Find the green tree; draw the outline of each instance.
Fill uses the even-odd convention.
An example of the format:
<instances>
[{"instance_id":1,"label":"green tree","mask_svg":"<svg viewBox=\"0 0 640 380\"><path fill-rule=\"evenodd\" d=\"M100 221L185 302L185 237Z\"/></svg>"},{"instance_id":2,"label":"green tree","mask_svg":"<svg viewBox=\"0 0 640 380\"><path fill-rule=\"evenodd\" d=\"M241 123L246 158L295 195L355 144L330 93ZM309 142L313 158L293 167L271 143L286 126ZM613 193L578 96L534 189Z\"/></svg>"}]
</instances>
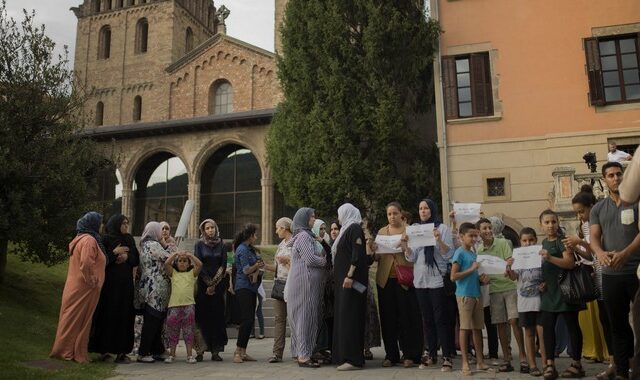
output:
<instances>
[{"instance_id":1,"label":"green tree","mask_svg":"<svg viewBox=\"0 0 640 380\"><path fill-rule=\"evenodd\" d=\"M427 20L418 2L414 0L290 0L287 6L282 31L283 50L278 60L278 72L285 99L279 106L273 120L267 144L268 158L275 180L288 203L298 206L306 205L316 208L321 215L335 215L336 208L345 201L350 201L361 207L374 228L385 223L385 204L397 199L413 211L421 197L440 198L439 162L436 146L426 138L425 127L415 119L428 110L433 101L433 75L432 62L440 30L437 22Z\"/></svg>"},{"instance_id":2,"label":"green tree","mask_svg":"<svg viewBox=\"0 0 640 380\"><path fill-rule=\"evenodd\" d=\"M67 48L62 55L54 56L54 43L45 33L44 26L34 26L35 12L24 11L24 19L19 23L7 15L5 1L0 6L0 96L0 282L4 279L8 242L13 242L14 250L25 259L51 264L59 262L66 258L67 245L73 235L76 220L89 208L92 195L92 174L97 172L103 160L96 152L95 143L80 136L80 123L76 116L82 104L82 97L73 93L73 73L68 69Z\"/></svg>"}]
</instances>

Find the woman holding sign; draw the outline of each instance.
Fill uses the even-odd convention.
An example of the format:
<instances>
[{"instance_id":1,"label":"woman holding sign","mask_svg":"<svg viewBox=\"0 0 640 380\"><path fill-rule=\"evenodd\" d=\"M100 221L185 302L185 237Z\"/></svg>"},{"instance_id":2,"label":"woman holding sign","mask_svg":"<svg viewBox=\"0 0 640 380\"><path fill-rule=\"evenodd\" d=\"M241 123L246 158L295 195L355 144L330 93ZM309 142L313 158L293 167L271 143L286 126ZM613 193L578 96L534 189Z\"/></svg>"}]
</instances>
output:
<instances>
[{"instance_id":1,"label":"woman holding sign","mask_svg":"<svg viewBox=\"0 0 640 380\"><path fill-rule=\"evenodd\" d=\"M450 279L450 261L454 253L454 247L451 233L448 227L440 222L436 217L438 211L435 202L429 199L424 199L419 204L419 210L420 224L433 224L433 234L435 238L435 246L414 247L407 259L414 264L414 284L422 316L427 328L426 335L429 357L425 365L437 365L438 344L442 346L442 372L449 372L452 368L452 358L455 354L455 321L450 317L455 315L455 286Z\"/></svg>"},{"instance_id":2,"label":"woman holding sign","mask_svg":"<svg viewBox=\"0 0 640 380\"><path fill-rule=\"evenodd\" d=\"M397 202L390 202L386 208L388 225L379 230L375 243L371 242L370 249L376 252L376 259L378 263L376 278L377 283L382 334L386 355L382 366L390 367L400 362L400 348L405 358L403 363L406 368L412 367L420 362L423 346L423 337L421 317L413 283L413 264L404 258L412 253L407 245L408 239L405 233L406 226L402 220L402 206Z\"/></svg>"}]
</instances>

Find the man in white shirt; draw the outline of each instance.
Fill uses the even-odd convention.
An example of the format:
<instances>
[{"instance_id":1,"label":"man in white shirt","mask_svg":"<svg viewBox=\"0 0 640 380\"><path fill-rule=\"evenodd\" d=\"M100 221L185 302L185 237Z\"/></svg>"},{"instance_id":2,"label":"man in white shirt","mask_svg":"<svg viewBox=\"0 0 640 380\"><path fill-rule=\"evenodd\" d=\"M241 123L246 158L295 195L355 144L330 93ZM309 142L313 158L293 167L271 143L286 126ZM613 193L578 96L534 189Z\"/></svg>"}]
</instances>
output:
<instances>
[{"instance_id":1,"label":"man in white shirt","mask_svg":"<svg viewBox=\"0 0 640 380\"><path fill-rule=\"evenodd\" d=\"M617 149L617 145L614 141L610 141L608 145L609 149L607 156L608 156L608 161L611 162L617 162L628 161L632 159L631 155L625 152L621 151Z\"/></svg>"}]
</instances>

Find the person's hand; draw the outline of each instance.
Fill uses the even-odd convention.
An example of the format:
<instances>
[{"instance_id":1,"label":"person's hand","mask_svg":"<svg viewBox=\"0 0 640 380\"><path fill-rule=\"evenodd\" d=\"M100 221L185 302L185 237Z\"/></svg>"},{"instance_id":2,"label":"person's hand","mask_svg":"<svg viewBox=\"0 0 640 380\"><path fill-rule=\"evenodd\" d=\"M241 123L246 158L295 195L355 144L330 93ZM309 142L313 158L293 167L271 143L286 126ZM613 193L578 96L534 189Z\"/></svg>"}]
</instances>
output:
<instances>
[{"instance_id":1,"label":"person's hand","mask_svg":"<svg viewBox=\"0 0 640 380\"><path fill-rule=\"evenodd\" d=\"M209 286L206 288L206 292L204 292L208 295L212 295L215 294L215 287L213 286Z\"/></svg>"},{"instance_id":2,"label":"person's hand","mask_svg":"<svg viewBox=\"0 0 640 380\"><path fill-rule=\"evenodd\" d=\"M612 259L610 252L603 251L603 252L598 253L597 252L596 257L599 263L603 266L607 266L611 265L611 257Z\"/></svg>"},{"instance_id":3,"label":"person's hand","mask_svg":"<svg viewBox=\"0 0 640 380\"><path fill-rule=\"evenodd\" d=\"M315 240L319 242L321 242L324 240L319 236L315 236Z\"/></svg>"},{"instance_id":4,"label":"person's hand","mask_svg":"<svg viewBox=\"0 0 640 380\"><path fill-rule=\"evenodd\" d=\"M491 281L490 280L489 276L485 273L484 273L479 276L479 279L481 283L486 285L487 284Z\"/></svg>"},{"instance_id":5,"label":"person's hand","mask_svg":"<svg viewBox=\"0 0 640 380\"><path fill-rule=\"evenodd\" d=\"M579 245L582 240L577 236L575 235L571 235L573 236L569 236L562 240L563 244L567 247L571 249L575 248Z\"/></svg>"},{"instance_id":6,"label":"person's hand","mask_svg":"<svg viewBox=\"0 0 640 380\"><path fill-rule=\"evenodd\" d=\"M622 268L627 261L629 256L629 254L628 253L620 252L615 252L615 251L610 253L611 256L610 265L614 270L618 270Z\"/></svg>"},{"instance_id":7,"label":"person's hand","mask_svg":"<svg viewBox=\"0 0 640 380\"><path fill-rule=\"evenodd\" d=\"M546 284L547 283L543 282L539 285L539 289L541 293L542 293L546 292L547 288Z\"/></svg>"},{"instance_id":8,"label":"person's hand","mask_svg":"<svg viewBox=\"0 0 640 380\"><path fill-rule=\"evenodd\" d=\"M353 283L353 279L351 279L347 277L346 276L343 282L343 288L348 289L352 288Z\"/></svg>"},{"instance_id":9,"label":"person's hand","mask_svg":"<svg viewBox=\"0 0 640 380\"><path fill-rule=\"evenodd\" d=\"M451 211L448 216L449 216L449 219L453 222L455 222L455 217L456 213L455 211Z\"/></svg>"},{"instance_id":10,"label":"person's hand","mask_svg":"<svg viewBox=\"0 0 640 380\"><path fill-rule=\"evenodd\" d=\"M441 240L441 234L438 228L434 228L433 233L434 236L436 240Z\"/></svg>"},{"instance_id":11,"label":"person's hand","mask_svg":"<svg viewBox=\"0 0 640 380\"><path fill-rule=\"evenodd\" d=\"M472 270L476 270L480 267L480 263L476 261L474 262L473 262L471 266Z\"/></svg>"},{"instance_id":12,"label":"person's hand","mask_svg":"<svg viewBox=\"0 0 640 380\"><path fill-rule=\"evenodd\" d=\"M539 254L545 261L549 261L549 260L551 256L547 250L546 249L542 249L539 253Z\"/></svg>"},{"instance_id":13,"label":"person's hand","mask_svg":"<svg viewBox=\"0 0 640 380\"><path fill-rule=\"evenodd\" d=\"M371 250L374 254L376 252L378 247L377 246L376 242L372 239L369 239L367 242L367 248Z\"/></svg>"},{"instance_id":14,"label":"person's hand","mask_svg":"<svg viewBox=\"0 0 640 380\"><path fill-rule=\"evenodd\" d=\"M86 282L88 287L91 289L95 288L97 285L97 278L93 276L89 276Z\"/></svg>"},{"instance_id":15,"label":"person's hand","mask_svg":"<svg viewBox=\"0 0 640 380\"><path fill-rule=\"evenodd\" d=\"M259 259L257 262L258 266L259 269L263 269L265 266L265 264L263 260Z\"/></svg>"},{"instance_id":16,"label":"person's hand","mask_svg":"<svg viewBox=\"0 0 640 380\"><path fill-rule=\"evenodd\" d=\"M126 254L129 252L129 248L125 246L118 244L118 246L112 250L117 255Z\"/></svg>"},{"instance_id":17,"label":"person's hand","mask_svg":"<svg viewBox=\"0 0 640 380\"><path fill-rule=\"evenodd\" d=\"M515 258L511 257L506 260L506 266L510 268L513 264L514 263L514 259Z\"/></svg>"},{"instance_id":18,"label":"person's hand","mask_svg":"<svg viewBox=\"0 0 640 380\"><path fill-rule=\"evenodd\" d=\"M126 253L122 254L117 255L116 262L117 264L121 264L127 261L128 257L128 254Z\"/></svg>"},{"instance_id":19,"label":"person's hand","mask_svg":"<svg viewBox=\"0 0 640 380\"><path fill-rule=\"evenodd\" d=\"M408 237L405 232L401 235L400 244L400 248L401 248L403 252L407 252L409 248L408 247Z\"/></svg>"}]
</instances>

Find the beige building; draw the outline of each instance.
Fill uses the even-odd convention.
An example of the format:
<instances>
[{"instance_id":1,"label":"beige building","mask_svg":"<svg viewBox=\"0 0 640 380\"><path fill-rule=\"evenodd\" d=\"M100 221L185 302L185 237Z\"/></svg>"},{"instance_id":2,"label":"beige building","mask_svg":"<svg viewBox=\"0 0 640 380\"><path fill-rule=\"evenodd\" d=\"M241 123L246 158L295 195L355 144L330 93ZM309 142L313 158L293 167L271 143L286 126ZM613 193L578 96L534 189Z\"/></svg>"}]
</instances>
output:
<instances>
[{"instance_id":1,"label":"beige building","mask_svg":"<svg viewBox=\"0 0 640 380\"><path fill-rule=\"evenodd\" d=\"M152 220L167 220L175 229L185 200L190 199L196 203L189 230L189 236L196 236L198 221L208 217L217 220L224 238L230 238L244 223L251 222L260 225L262 243L271 243L273 236L273 225L276 218L290 212L275 189L266 160L265 139L274 110L281 96L275 72L275 57L273 53L228 36L224 24L229 11L223 7L217 10L211 0L84 0L74 11L78 19L76 43L75 69L88 101L84 110L86 133L102 143L102 147L115 156L118 184L108 183L102 198L116 199L112 212L121 211L132 218L134 234L140 234L146 222Z\"/></svg>"},{"instance_id":2,"label":"beige building","mask_svg":"<svg viewBox=\"0 0 640 380\"><path fill-rule=\"evenodd\" d=\"M633 151L640 142L640 84L639 71L640 1L622 0L611 2L595 2L579 0L518 2L507 0L430 0L431 15L440 21L443 32L440 43L440 55L435 65L436 99L444 213L449 212L452 202L481 202L486 215L503 214L506 224L517 233L522 226L538 227L538 214L549 206L568 212L571 197L579 189L570 171L589 172L582 158L589 151L597 153L599 167L606 161L607 143L614 140L623 148Z\"/></svg>"}]
</instances>

